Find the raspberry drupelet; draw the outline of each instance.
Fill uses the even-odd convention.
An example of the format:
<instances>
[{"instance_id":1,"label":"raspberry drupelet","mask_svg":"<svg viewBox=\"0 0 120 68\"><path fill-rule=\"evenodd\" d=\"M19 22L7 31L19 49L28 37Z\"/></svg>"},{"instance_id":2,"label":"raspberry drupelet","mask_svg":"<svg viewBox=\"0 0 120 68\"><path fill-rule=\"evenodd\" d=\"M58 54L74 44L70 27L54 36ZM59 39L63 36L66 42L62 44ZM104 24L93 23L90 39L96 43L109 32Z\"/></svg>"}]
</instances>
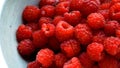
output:
<instances>
[{"instance_id":1,"label":"raspberry drupelet","mask_svg":"<svg viewBox=\"0 0 120 68\"><path fill-rule=\"evenodd\" d=\"M89 44L87 48L87 53L91 59L95 61L99 61L103 59L104 55L103 50L104 50L104 46L103 45L99 43L94 42L90 44Z\"/></svg>"},{"instance_id":2,"label":"raspberry drupelet","mask_svg":"<svg viewBox=\"0 0 120 68\"><path fill-rule=\"evenodd\" d=\"M105 23L105 18L103 17L104 16L99 13L91 13L87 18L88 23L91 28L96 29L96 30L104 27Z\"/></svg>"},{"instance_id":3,"label":"raspberry drupelet","mask_svg":"<svg viewBox=\"0 0 120 68\"><path fill-rule=\"evenodd\" d=\"M82 66L78 58L76 57L74 57L72 58L64 64L63 68L82 68Z\"/></svg>"},{"instance_id":4,"label":"raspberry drupelet","mask_svg":"<svg viewBox=\"0 0 120 68\"><path fill-rule=\"evenodd\" d=\"M60 46L63 53L69 58L76 56L79 54L81 49L79 44L76 40L72 39L71 39L67 41L64 41L63 44L62 42Z\"/></svg>"},{"instance_id":5,"label":"raspberry drupelet","mask_svg":"<svg viewBox=\"0 0 120 68\"><path fill-rule=\"evenodd\" d=\"M23 24L21 24L18 28L16 34L17 40L20 41L26 39L31 39L32 35L32 29L30 27Z\"/></svg>"},{"instance_id":6,"label":"raspberry drupelet","mask_svg":"<svg viewBox=\"0 0 120 68\"><path fill-rule=\"evenodd\" d=\"M42 64L43 67L47 67L51 66L54 60L54 52L51 50L47 48L43 49L42 49L37 53L36 60L37 61L41 64Z\"/></svg>"},{"instance_id":7,"label":"raspberry drupelet","mask_svg":"<svg viewBox=\"0 0 120 68\"><path fill-rule=\"evenodd\" d=\"M57 39L61 42L62 42L69 39L73 38L74 32L74 30L73 26L69 25L68 23L64 21L60 21L56 26L55 34Z\"/></svg>"},{"instance_id":8,"label":"raspberry drupelet","mask_svg":"<svg viewBox=\"0 0 120 68\"><path fill-rule=\"evenodd\" d=\"M29 62L27 66L27 68L40 68L42 66L36 61L32 61L34 62Z\"/></svg>"},{"instance_id":9,"label":"raspberry drupelet","mask_svg":"<svg viewBox=\"0 0 120 68\"><path fill-rule=\"evenodd\" d=\"M65 22L66 20L70 25L74 26L78 24L80 22L81 18L81 13L78 11L73 11L69 13L67 11L64 15Z\"/></svg>"},{"instance_id":10,"label":"raspberry drupelet","mask_svg":"<svg viewBox=\"0 0 120 68\"><path fill-rule=\"evenodd\" d=\"M120 47L119 49L120 45L120 39L116 37L109 37L105 39L104 42L104 47L107 53L114 56L115 55L120 52Z\"/></svg>"},{"instance_id":11,"label":"raspberry drupelet","mask_svg":"<svg viewBox=\"0 0 120 68\"><path fill-rule=\"evenodd\" d=\"M22 15L24 20L28 22L35 21L37 21L40 17L40 9L38 7L31 5L27 6L26 7L24 10Z\"/></svg>"}]
</instances>

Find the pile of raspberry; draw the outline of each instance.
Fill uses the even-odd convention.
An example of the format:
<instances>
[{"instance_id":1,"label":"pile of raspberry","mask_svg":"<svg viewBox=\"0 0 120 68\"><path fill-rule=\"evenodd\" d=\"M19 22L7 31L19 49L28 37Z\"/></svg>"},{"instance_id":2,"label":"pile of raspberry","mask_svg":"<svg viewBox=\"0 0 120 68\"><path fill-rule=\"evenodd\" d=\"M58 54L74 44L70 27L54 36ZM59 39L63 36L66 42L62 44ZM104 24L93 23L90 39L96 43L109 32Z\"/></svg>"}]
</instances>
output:
<instances>
[{"instance_id":1,"label":"pile of raspberry","mask_svg":"<svg viewBox=\"0 0 120 68\"><path fill-rule=\"evenodd\" d=\"M38 4L38 6L33 5L29 5L24 8L22 15L23 22L18 28L16 32L17 42L18 40L18 45L17 49L22 58L29 62L27 66L25 67L30 68L120 68L120 16L120 0L40 0Z\"/></svg>"}]
</instances>

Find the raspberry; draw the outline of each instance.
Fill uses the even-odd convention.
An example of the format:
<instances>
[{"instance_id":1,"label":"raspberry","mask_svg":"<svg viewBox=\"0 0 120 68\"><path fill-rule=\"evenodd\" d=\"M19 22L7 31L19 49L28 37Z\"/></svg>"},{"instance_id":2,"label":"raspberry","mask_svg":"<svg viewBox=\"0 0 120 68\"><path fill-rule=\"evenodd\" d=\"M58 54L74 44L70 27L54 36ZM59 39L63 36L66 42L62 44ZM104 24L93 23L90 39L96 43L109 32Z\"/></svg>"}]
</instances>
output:
<instances>
[{"instance_id":1,"label":"raspberry","mask_svg":"<svg viewBox=\"0 0 120 68\"><path fill-rule=\"evenodd\" d=\"M20 55L24 57L25 56L30 56L35 50L35 49L31 40L27 39L26 39L22 41L21 41L18 46L17 48L19 53L20 53Z\"/></svg>"},{"instance_id":2,"label":"raspberry","mask_svg":"<svg viewBox=\"0 0 120 68\"><path fill-rule=\"evenodd\" d=\"M55 31L55 26L54 25L49 23L47 24L44 23L42 26L41 30L44 32L45 36L50 37L52 37L54 35Z\"/></svg>"},{"instance_id":3,"label":"raspberry","mask_svg":"<svg viewBox=\"0 0 120 68\"><path fill-rule=\"evenodd\" d=\"M67 41L65 41L62 43L61 43L60 47L61 45L61 49L64 54L69 58L76 56L79 54L81 49L79 44L76 40L72 39L71 39Z\"/></svg>"},{"instance_id":4,"label":"raspberry","mask_svg":"<svg viewBox=\"0 0 120 68\"><path fill-rule=\"evenodd\" d=\"M43 32L42 30L37 30L39 31L35 31L33 34L33 43L36 48L40 48L44 46L47 42L48 39L47 38Z\"/></svg>"},{"instance_id":5,"label":"raspberry","mask_svg":"<svg viewBox=\"0 0 120 68\"><path fill-rule=\"evenodd\" d=\"M79 57L79 59L83 67L84 68L92 68L94 63L89 57L87 53L83 52Z\"/></svg>"},{"instance_id":6,"label":"raspberry","mask_svg":"<svg viewBox=\"0 0 120 68\"><path fill-rule=\"evenodd\" d=\"M73 11L69 13L67 11L64 15L65 20L71 25L75 26L76 25L80 22L81 17L81 13L78 11Z\"/></svg>"},{"instance_id":7,"label":"raspberry","mask_svg":"<svg viewBox=\"0 0 120 68\"><path fill-rule=\"evenodd\" d=\"M120 29L119 26L116 30L116 36L120 38Z\"/></svg>"},{"instance_id":8,"label":"raspberry","mask_svg":"<svg viewBox=\"0 0 120 68\"><path fill-rule=\"evenodd\" d=\"M56 6L56 10L55 8L56 12L56 15L62 15L67 12L69 12L69 2L65 1L66 2L62 2L57 5Z\"/></svg>"},{"instance_id":9,"label":"raspberry","mask_svg":"<svg viewBox=\"0 0 120 68\"><path fill-rule=\"evenodd\" d=\"M29 27L22 24L18 27L16 34L17 40L20 41L26 39L30 39L32 35L32 29Z\"/></svg>"},{"instance_id":10,"label":"raspberry","mask_svg":"<svg viewBox=\"0 0 120 68\"><path fill-rule=\"evenodd\" d=\"M69 60L69 61L64 64L63 68L82 68L82 66L78 58L77 57L73 57L73 58Z\"/></svg>"},{"instance_id":11,"label":"raspberry","mask_svg":"<svg viewBox=\"0 0 120 68\"><path fill-rule=\"evenodd\" d=\"M41 63L43 67L48 67L52 64L54 57L54 52L51 50L47 48L43 49L41 49L38 53L36 57L36 60L40 63Z\"/></svg>"},{"instance_id":12,"label":"raspberry","mask_svg":"<svg viewBox=\"0 0 120 68\"><path fill-rule=\"evenodd\" d=\"M48 42L48 46L53 50L56 52L56 51L60 51L60 43L57 38L53 36L54 37L50 37Z\"/></svg>"},{"instance_id":13,"label":"raspberry","mask_svg":"<svg viewBox=\"0 0 120 68\"><path fill-rule=\"evenodd\" d=\"M99 13L91 13L87 18L88 23L90 27L94 29L98 29L103 28L105 24L105 20L103 16L104 15L102 15Z\"/></svg>"},{"instance_id":14,"label":"raspberry","mask_svg":"<svg viewBox=\"0 0 120 68\"><path fill-rule=\"evenodd\" d=\"M71 0L70 5L70 9L73 10L79 10L82 6L83 1L81 0Z\"/></svg>"},{"instance_id":15,"label":"raspberry","mask_svg":"<svg viewBox=\"0 0 120 68\"><path fill-rule=\"evenodd\" d=\"M115 35L116 28L120 25L119 24L118 22L113 20L114 21L109 21L105 24L104 29L104 31L107 35L112 36L110 35Z\"/></svg>"},{"instance_id":16,"label":"raspberry","mask_svg":"<svg viewBox=\"0 0 120 68\"><path fill-rule=\"evenodd\" d=\"M30 27L31 27L31 28L33 32L39 29L38 24L39 23L31 22L25 25Z\"/></svg>"},{"instance_id":17,"label":"raspberry","mask_svg":"<svg viewBox=\"0 0 120 68\"><path fill-rule=\"evenodd\" d=\"M53 21L53 24L56 26L59 22L60 21L64 21L64 17L60 16L56 16Z\"/></svg>"},{"instance_id":18,"label":"raspberry","mask_svg":"<svg viewBox=\"0 0 120 68\"><path fill-rule=\"evenodd\" d=\"M102 15L104 15L102 16L106 19L104 20L109 20L109 10L98 10L98 14L99 13Z\"/></svg>"},{"instance_id":19,"label":"raspberry","mask_svg":"<svg viewBox=\"0 0 120 68\"><path fill-rule=\"evenodd\" d=\"M102 68L118 68L118 61L112 57L108 56L110 57L105 57L104 59L99 62L99 67Z\"/></svg>"},{"instance_id":20,"label":"raspberry","mask_svg":"<svg viewBox=\"0 0 120 68\"><path fill-rule=\"evenodd\" d=\"M92 33L89 27L85 24L78 24L75 28L75 37L79 40L82 45L86 45L90 43L91 43L92 39L91 41L92 35Z\"/></svg>"},{"instance_id":21,"label":"raspberry","mask_svg":"<svg viewBox=\"0 0 120 68\"><path fill-rule=\"evenodd\" d=\"M74 30L73 26L69 25L68 23L64 21L60 21L56 26L56 33L55 31L56 35L56 38L61 42L69 39L73 37Z\"/></svg>"},{"instance_id":22,"label":"raspberry","mask_svg":"<svg viewBox=\"0 0 120 68\"><path fill-rule=\"evenodd\" d=\"M109 10L110 17L115 20L120 20L120 9L119 11L120 7L120 3L115 3L117 4L112 5Z\"/></svg>"},{"instance_id":23,"label":"raspberry","mask_svg":"<svg viewBox=\"0 0 120 68\"><path fill-rule=\"evenodd\" d=\"M109 37L104 40L104 44L105 50L106 50L108 54L112 55L116 55L120 50L119 51L120 47L119 49L120 43L120 39L116 37Z\"/></svg>"},{"instance_id":24,"label":"raspberry","mask_svg":"<svg viewBox=\"0 0 120 68\"><path fill-rule=\"evenodd\" d=\"M41 17L39 20L39 27L42 27L42 24L45 24L43 23L47 24L52 22L52 19L48 17Z\"/></svg>"},{"instance_id":25,"label":"raspberry","mask_svg":"<svg viewBox=\"0 0 120 68\"><path fill-rule=\"evenodd\" d=\"M65 54L59 53L55 55L55 63L57 67L58 68L62 68L64 64L67 60L66 56L63 55Z\"/></svg>"},{"instance_id":26,"label":"raspberry","mask_svg":"<svg viewBox=\"0 0 120 68\"><path fill-rule=\"evenodd\" d=\"M40 9L39 8L35 6L29 5L28 7L27 5L23 12L23 18L24 20L29 22L38 20L40 16Z\"/></svg>"},{"instance_id":27,"label":"raspberry","mask_svg":"<svg viewBox=\"0 0 120 68\"><path fill-rule=\"evenodd\" d=\"M56 2L56 0L40 0L39 5L39 7L41 7L45 5L54 5Z\"/></svg>"},{"instance_id":28,"label":"raspberry","mask_svg":"<svg viewBox=\"0 0 120 68\"><path fill-rule=\"evenodd\" d=\"M40 68L42 66L36 61L32 61L34 62L29 62L27 66L27 68Z\"/></svg>"},{"instance_id":29,"label":"raspberry","mask_svg":"<svg viewBox=\"0 0 120 68\"><path fill-rule=\"evenodd\" d=\"M47 6L43 6L41 9L41 11L40 15L43 17L53 17L55 12L55 7L50 5L45 5Z\"/></svg>"},{"instance_id":30,"label":"raspberry","mask_svg":"<svg viewBox=\"0 0 120 68\"><path fill-rule=\"evenodd\" d=\"M96 61L100 61L103 57L103 52L104 48L102 44L94 42L90 44L89 44L87 48L87 53L90 57L92 60Z\"/></svg>"},{"instance_id":31,"label":"raspberry","mask_svg":"<svg viewBox=\"0 0 120 68\"><path fill-rule=\"evenodd\" d=\"M93 42L95 42L103 44L104 41L106 36L105 37L105 33L102 31L100 31L96 33L93 37Z\"/></svg>"}]
</instances>

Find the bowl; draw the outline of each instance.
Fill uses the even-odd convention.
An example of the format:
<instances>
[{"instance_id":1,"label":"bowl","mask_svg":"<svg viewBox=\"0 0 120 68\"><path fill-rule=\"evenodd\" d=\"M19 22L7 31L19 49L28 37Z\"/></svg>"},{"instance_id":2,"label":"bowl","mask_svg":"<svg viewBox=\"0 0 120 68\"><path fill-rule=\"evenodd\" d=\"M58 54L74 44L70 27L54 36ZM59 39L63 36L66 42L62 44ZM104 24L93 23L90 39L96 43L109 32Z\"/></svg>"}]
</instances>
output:
<instances>
[{"instance_id":1,"label":"bowl","mask_svg":"<svg viewBox=\"0 0 120 68\"><path fill-rule=\"evenodd\" d=\"M3 55L6 63L8 67L9 68L26 68L27 64L27 62L23 60L20 56L17 51L17 46L18 44L16 40L16 30L18 27L22 22L21 18L22 16L21 17L22 12L26 5L37 5L37 4L39 0L6 0L3 7L2 13L0 19L0 43Z\"/></svg>"}]
</instances>

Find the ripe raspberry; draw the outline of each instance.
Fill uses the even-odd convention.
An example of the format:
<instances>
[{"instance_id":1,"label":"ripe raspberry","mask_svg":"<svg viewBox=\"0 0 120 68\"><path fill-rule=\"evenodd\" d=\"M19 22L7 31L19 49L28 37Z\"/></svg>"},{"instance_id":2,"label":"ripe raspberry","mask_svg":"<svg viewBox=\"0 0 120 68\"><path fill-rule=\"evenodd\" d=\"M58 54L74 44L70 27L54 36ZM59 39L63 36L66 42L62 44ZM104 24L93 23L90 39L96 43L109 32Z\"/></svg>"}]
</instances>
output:
<instances>
[{"instance_id":1,"label":"ripe raspberry","mask_svg":"<svg viewBox=\"0 0 120 68\"><path fill-rule=\"evenodd\" d=\"M99 62L99 67L102 68L118 68L118 61L112 57L108 56L109 57L106 57L102 60Z\"/></svg>"},{"instance_id":2,"label":"ripe raspberry","mask_svg":"<svg viewBox=\"0 0 120 68\"><path fill-rule=\"evenodd\" d=\"M111 18L115 20L120 20L120 9L119 11L120 7L120 3L116 3L110 7L109 12Z\"/></svg>"},{"instance_id":3,"label":"ripe raspberry","mask_svg":"<svg viewBox=\"0 0 120 68\"><path fill-rule=\"evenodd\" d=\"M89 44L87 48L87 53L90 57L92 60L96 61L100 61L103 57L103 52L104 48L102 44L94 42L90 44Z\"/></svg>"},{"instance_id":4,"label":"ripe raspberry","mask_svg":"<svg viewBox=\"0 0 120 68\"><path fill-rule=\"evenodd\" d=\"M41 9L41 11L40 15L43 17L53 17L55 12L55 7L50 5L45 5L47 6L43 6Z\"/></svg>"},{"instance_id":5,"label":"ripe raspberry","mask_svg":"<svg viewBox=\"0 0 120 68\"><path fill-rule=\"evenodd\" d=\"M80 9L82 6L83 1L81 0L71 0L70 5L70 10L80 10Z\"/></svg>"},{"instance_id":6,"label":"ripe raspberry","mask_svg":"<svg viewBox=\"0 0 120 68\"><path fill-rule=\"evenodd\" d=\"M58 68L62 68L64 64L67 60L66 56L63 55L65 54L59 53L55 55L55 63L57 67Z\"/></svg>"},{"instance_id":7,"label":"ripe raspberry","mask_svg":"<svg viewBox=\"0 0 120 68\"><path fill-rule=\"evenodd\" d=\"M47 24L52 22L52 19L48 17L41 17L39 20L39 26L41 29L42 25L43 24L45 24L43 23Z\"/></svg>"},{"instance_id":8,"label":"ripe raspberry","mask_svg":"<svg viewBox=\"0 0 120 68\"><path fill-rule=\"evenodd\" d=\"M52 37L54 35L55 31L55 26L54 25L49 23L47 24L44 23L42 26L41 30L44 32L45 36L50 37Z\"/></svg>"},{"instance_id":9,"label":"ripe raspberry","mask_svg":"<svg viewBox=\"0 0 120 68\"><path fill-rule=\"evenodd\" d=\"M53 20L53 24L56 26L59 22L60 21L64 21L64 17L60 16L56 16Z\"/></svg>"},{"instance_id":10,"label":"ripe raspberry","mask_svg":"<svg viewBox=\"0 0 120 68\"><path fill-rule=\"evenodd\" d=\"M68 23L64 21L60 21L56 26L56 33L55 31L56 35L56 38L61 42L69 39L73 37L74 30L73 26L69 25Z\"/></svg>"},{"instance_id":11,"label":"ripe raspberry","mask_svg":"<svg viewBox=\"0 0 120 68\"><path fill-rule=\"evenodd\" d=\"M27 68L40 68L42 66L36 61L32 61L34 62L29 62L27 66Z\"/></svg>"},{"instance_id":12,"label":"ripe raspberry","mask_svg":"<svg viewBox=\"0 0 120 68\"><path fill-rule=\"evenodd\" d=\"M120 38L120 29L119 26L116 30L116 36Z\"/></svg>"},{"instance_id":13,"label":"ripe raspberry","mask_svg":"<svg viewBox=\"0 0 120 68\"><path fill-rule=\"evenodd\" d=\"M104 40L104 44L105 50L106 50L108 54L112 55L116 55L119 51L120 52L119 48L120 50L119 45L120 47L120 39L116 37L109 37Z\"/></svg>"},{"instance_id":14,"label":"ripe raspberry","mask_svg":"<svg viewBox=\"0 0 120 68\"><path fill-rule=\"evenodd\" d=\"M93 42L95 42L103 44L104 41L106 37L104 32L102 31L98 31L93 37Z\"/></svg>"},{"instance_id":15,"label":"ripe raspberry","mask_svg":"<svg viewBox=\"0 0 120 68\"><path fill-rule=\"evenodd\" d=\"M83 67L84 68L92 68L94 63L89 57L87 53L83 52L79 57L79 59Z\"/></svg>"},{"instance_id":16,"label":"ripe raspberry","mask_svg":"<svg viewBox=\"0 0 120 68\"><path fill-rule=\"evenodd\" d=\"M32 31L31 28L22 24L18 27L16 34L17 40L20 41L26 39L30 39L32 35Z\"/></svg>"},{"instance_id":17,"label":"ripe raspberry","mask_svg":"<svg viewBox=\"0 0 120 68\"><path fill-rule=\"evenodd\" d=\"M50 37L48 43L48 47L55 51L55 52L60 51L60 43L57 38L53 36L54 37Z\"/></svg>"},{"instance_id":18,"label":"ripe raspberry","mask_svg":"<svg viewBox=\"0 0 120 68\"><path fill-rule=\"evenodd\" d=\"M64 15L65 20L71 25L75 26L76 25L80 22L81 17L81 13L78 11L73 11L69 13L67 11Z\"/></svg>"},{"instance_id":19,"label":"ripe raspberry","mask_svg":"<svg viewBox=\"0 0 120 68\"><path fill-rule=\"evenodd\" d=\"M107 35L112 36L110 35L115 35L116 28L118 28L119 24L118 22L113 20L114 21L108 21L105 25L104 27L104 31Z\"/></svg>"},{"instance_id":20,"label":"ripe raspberry","mask_svg":"<svg viewBox=\"0 0 120 68\"><path fill-rule=\"evenodd\" d=\"M41 7L45 5L55 5L56 1L57 0L40 0L39 5L39 7Z\"/></svg>"},{"instance_id":21,"label":"ripe raspberry","mask_svg":"<svg viewBox=\"0 0 120 68\"><path fill-rule=\"evenodd\" d=\"M44 46L47 42L48 39L47 38L43 32L42 30L37 30L39 31L35 31L33 34L33 43L36 48L40 48Z\"/></svg>"},{"instance_id":22,"label":"ripe raspberry","mask_svg":"<svg viewBox=\"0 0 120 68\"><path fill-rule=\"evenodd\" d=\"M69 2L65 1L66 2L62 2L57 5L56 6L56 10L55 8L56 12L56 15L62 15L67 12L69 12Z\"/></svg>"},{"instance_id":23,"label":"ripe raspberry","mask_svg":"<svg viewBox=\"0 0 120 68\"><path fill-rule=\"evenodd\" d=\"M17 48L19 53L20 53L20 55L24 57L25 56L30 56L35 50L35 49L31 40L27 39L22 41L21 41L18 46Z\"/></svg>"},{"instance_id":24,"label":"ripe raspberry","mask_svg":"<svg viewBox=\"0 0 120 68\"><path fill-rule=\"evenodd\" d=\"M109 14L109 10L98 10L98 14L99 12L102 16L103 14L103 17L106 19L104 20L109 20L110 19Z\"/></svg>"},{"instance_id":25,"label":"ripe raspberry","mask_svg":"<svg viewBox=\"0 0 120 68\"><path fill-rule=\"evenodd\" d=\"M87 18L88 23L90 27L94 29L98 29L103 28L105 24L105 20L103 16L104 15L102 15L99 13L91 13Z\"/></svg>"},{"instance_id":26,"label":"ripe raspberry","mask_svg":"<svg viewBox=\"0 0 120 68\"><path fill-rule=\"evenodd\" d=\"M64 41L63 44L62 42L60 46L63 53L69 58L76 56L79 54L81 49L79 44L76 40L72 39L71 39L67 41Z\"/></svg>"},{"instance_id":27,"label":"ripe raspberry","mask_svg":"<svg viewBox=\"0 0 120 68\"><path fill-rule=\"evenodd\" d=\"M91 43L92 39L91 41L92 37L92 33L89 27L85 24L78 24L75 28L75 37L79 40L82 45L86 45L90 43Z\"/></svg>"},{"instance_id":28,"label":"ripe raspberry","mask_svg":"<svg viewBox=\"0 0 120 68\"><path fill-rule=\"evenodd\" d=\"M24 20L29 22L38 20L40 16L40 9L39 8L35 6L29 5L30 6L26 6L26 8L24 10L22 16L23 14L23 18Z\"/></svg>"},{"instance_id":29,"label":"ripe raspberry","mask_svg":"<svg viewBox=\"0 0 120 68\"><path fill-rule=\"evenodd\" d=\"M54 52L51 50L47 48L43 49L41 49L38 53L36 57L36 60L40 63L41 63L43 67L48 67L52 64L54 57Z\"/></svg>"},{"instance_id":30,"label":"ripe raspberry","mask_svg":"<svg viewBox=\"0 0 120 68\"><path fill-rule=\"evenodd\" d=\"M39 23L31 22L25 25L30 27L31 27L31 28L33 32L39 29L38 24Z\"/></svg>"},{"instance_id":31,"label":"ripe raspberry","mask_svg":"<svg viewBox=\"0 0 120 68\"><path fill-rule=\"evenodd\" d=\"M82 68L82 66L78 58L77 57L73 57L73 58L69 60L69 61L64 64L63 68Z\"/></svg>"}]
</instances>

